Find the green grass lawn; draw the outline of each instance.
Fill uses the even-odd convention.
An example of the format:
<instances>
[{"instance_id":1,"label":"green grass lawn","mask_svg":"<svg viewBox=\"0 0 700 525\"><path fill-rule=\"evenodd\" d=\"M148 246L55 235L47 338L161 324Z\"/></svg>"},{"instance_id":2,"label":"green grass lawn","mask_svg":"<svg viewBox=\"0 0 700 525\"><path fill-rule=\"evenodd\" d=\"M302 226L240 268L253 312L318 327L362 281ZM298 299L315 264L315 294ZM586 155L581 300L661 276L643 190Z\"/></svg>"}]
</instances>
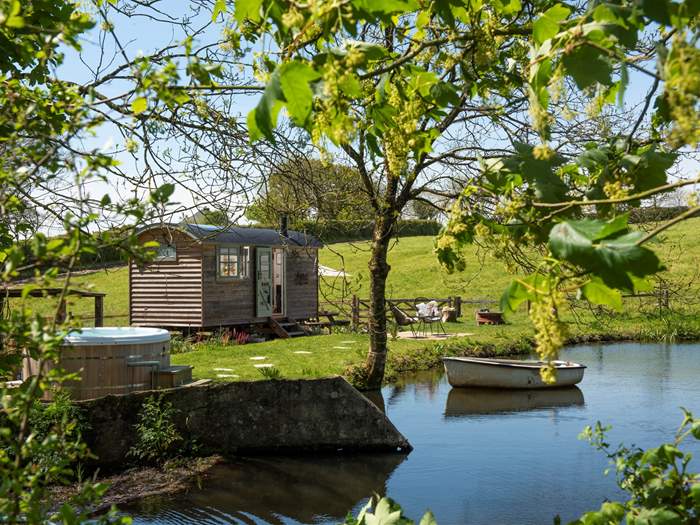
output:
<instances>
[{"instance_id":1,"label":"green grass lawn","mask_svg":"<svg viewBox=\"0 0 700 525\"><path fill-rule=\"evenodd\" d=\"M503 269L502 264L485 254L474 248L469 248L467 252L468 265L464 272L449 274L441 268L433 251L433 237L404 237L395 241L389 254L389 262L391 269L387 284L387 298L437 297L442 298L459 295L466 299L498 299L511 278ZM347 272L346 294L355 294L364 299L369 297L369 276L367 268L369 253L369 242L364 242L334 244L320 251L320 264ZM331 278L322 278L321 297L340 298L344 289L338 279Z\"/></svg>"},{"instance_id":2,"label":"green grass lawn","mask_svg":"<svg viewBox=\"0 0 700 525\"><path fill-rule=\"evenodd\" d=\"M216 338L189 346L190 351L174 354L171 359L174 364L193 364L195 378L213 378L223 380L251 380L264 378L263 371L254 365L272 365L284 378L316 377L343 374L349 366L358 364L364 359L368 346L368 336L363 333L348 332L328 334L243 345L223 344ZM410 362L394 361L389 366L395 371L416 368L416 361L426 366L434 364L442 353L454 353L463 348L473 349L491 345L486 351L490 354L503 354L512 352L513 344L529 333L524 322L518 322L504 326L476 327L473 322L458 322L447 325L449 332L472 335L435 342L418 339L390 339L389 346L392 355L410 358Z\"/></svg>"},{"instance_id":3,"label":"green grass lawn","mask_svg":"<svg viewBox=\"0 0 700 525\"><path fill-rule=\"evenodd\" d=\"M337 333L289 340L280 340L242 346L222 344L215 340L185 346L191 351L173 355L174 364L193 364L195 377L228 380L260 379L264 376L254 364L271 364L285 377L314 377L343 373L350 366L361 362L368 347L367 334ZM691 219L669 230L656 247L667 266L664 277L685 294L671 301L677 314L661 317L655 315L653 301L640 309L639 300L628 300L624 313L594 317L588 309L580 308L575 318L571 311L564 315L571 324L571 337L605 337L622 336L632 338L657 339L672 335L680 338L697 336L700 332L698 301L693 300L700 288L700 219ZM393 298L461 296L465 300L484 299L497 300L512 277L504 269L502 264L473 247L466 251L468 264L465 273L448 274L441 269L432 251L432 237L409 237L396 240L389 254L390 274L388 281L388 296ZM390 341L389 375L402 370L430 367L439 362L439 356L446 353L479 352L498 354L528 349L522 342L532 337L532 329L524 311L510 317L508 326L476 327L472 317L476 306L464 305L462 322L447 326L452 333L470 333L469 337L437 343L415 340ZM355 293L362 298L368 298L368 242L330 244L320 252L320 264L348 272L349 276L344 287L330 279L322 280L321 296L337 300ZM122 266L75 276L75 286L105 292L105 325L123 325L128 322L128 271ZM75 316L92 315L92 300L82 299L73 302L68 308ZM32 302L44 313L50 310L50 299ZM266 357L262 360L249 359L257 356ZM576 318L586 323L574 323Z\"/></svg>"}]
</instances>

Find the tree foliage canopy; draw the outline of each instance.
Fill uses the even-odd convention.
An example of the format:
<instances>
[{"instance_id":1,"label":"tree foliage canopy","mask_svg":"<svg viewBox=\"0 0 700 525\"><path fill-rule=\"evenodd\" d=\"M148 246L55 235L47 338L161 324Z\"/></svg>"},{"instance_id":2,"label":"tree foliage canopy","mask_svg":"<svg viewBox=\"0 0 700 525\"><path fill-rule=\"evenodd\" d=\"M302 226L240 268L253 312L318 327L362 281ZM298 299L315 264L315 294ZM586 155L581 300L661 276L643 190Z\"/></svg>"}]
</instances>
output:
<instances>
[{"instance_id":1,"label":"tree foliage canopy","mask_svg":"<svg viewBox=\"0 0 700 525\"><path fill-rule=\"evenodd\" d=\"M372 210L361 180L357 172L349 167L337 164L329 164L316 159L298 158L282 164L270 174L266 181L265 188L254 202L247 208L246 215L249 219L268 224L275 224L282 215L287 215L292 222L312 220L324 221L365 220L372 215Z\"/></svg>"},{"instance_id":2,"label":"tree foliage canopy","mask_svg":"<svg viewBox=\"0 0 700 525\"><path fill-rule=\"evenodd\" d=\"M376 202L377 211L388 206L394 214L414 195L413 183L423 168L444 153L447 132L457 122L464 131L484 116L508 135L502 155L481 156L473 145L479 167L465 182L447 229L438 242L438 257L449 270L461 268L460 247L479 238L491 238L502 253L534 245L542 248L544 257L531 269L532 273L510 285L502 304L510 310L526 299L533 303L532 315L542 356L552 360L565 338L556 312L568 293L576 292L595 303L619 306L621 291L642 290L663 265L646 243L663 229L697 211L697 202L690 202L691 209L647 235L631 230L622 207L670 189L694 183L699 179L670 180L669 173L681 148L696 146L699 138L700 54L697 48L698 0L670 1L621 0L569 3L546 0L516 0L445 2L347 0L338 4L321 2L292 4L278 0L251 0L237 3L232 17L249 39L271 39L276 47L260 59L260 76L266 80L266 89L247 121L253 139L271 139L283 107L293 123L307 130L316 142L327 140L354 156L365 151L382 162L389 181L402 188L396 200ZM600 127L587 141L584 133L574 140L563 123L581 118L580 109L569 104L573 97L586 102L586 118L604 117L624 102L630 79L648 79L648 93L628 121ZM514 135L503 123L527 120ZM544 370L545 379L554 380L553 369ZM593 209L595 218L584 218L584 211Z\"/></svg>"}]
</instances>

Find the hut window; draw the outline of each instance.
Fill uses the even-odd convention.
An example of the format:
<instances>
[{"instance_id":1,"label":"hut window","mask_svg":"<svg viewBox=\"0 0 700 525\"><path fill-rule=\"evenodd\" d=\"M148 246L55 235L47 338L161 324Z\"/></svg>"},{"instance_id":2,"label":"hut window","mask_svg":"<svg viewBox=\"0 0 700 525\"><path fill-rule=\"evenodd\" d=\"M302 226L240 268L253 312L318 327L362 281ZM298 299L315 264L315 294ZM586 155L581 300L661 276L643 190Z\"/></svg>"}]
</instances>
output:
<instances>
[{"instance_id":1,"label":"hut window","mask_svg":"<svg viewBox=\"0 0 700 525\"><path fill-rule=\"evenodd\" d=\"M169 244L165 244L163 243L158 246L155 257L155 261L176 261L177 259L176 246Z\"/></svg>"},{"instance_id":2,"label":"hut window","mask_svg":"<svg viewBox=\"0 0 700 525\"><path fill-rule=\"evenodd\" d=\"M249 256L249 247L230 247L222 246L218 248L217 263L217 271L218 277L225 278L236 278L241 279L246 278L248 274Z\"/></svg>"}]
</instances>

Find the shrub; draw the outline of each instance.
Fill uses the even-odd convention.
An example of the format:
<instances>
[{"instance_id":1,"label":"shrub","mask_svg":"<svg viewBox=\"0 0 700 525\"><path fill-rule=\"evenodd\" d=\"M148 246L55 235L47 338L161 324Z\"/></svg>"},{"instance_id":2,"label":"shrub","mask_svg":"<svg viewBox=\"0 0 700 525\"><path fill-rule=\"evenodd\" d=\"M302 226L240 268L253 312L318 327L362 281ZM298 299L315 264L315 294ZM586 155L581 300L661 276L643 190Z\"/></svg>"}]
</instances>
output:
<instances>
[{"instance_id":1,"label":"shrub","mask_svg":"<svg viewBox=\"0 0 700 525\"><path fill-rule=\"evenodd\" d=\"M361 510L356 518L351 515L348 515L342 525L370 525L377 524L414 525L413 521L404 516L401 506L396 503L391 499L386 497L380 498L377 496L370 500ZM420 525L438 525L432 513L428 511L421 519Z\"/></svg>"},{"instance_id":2,"label":"shrub","mask_svg":"<svg viewBox=\"0 0 700 525\"><path fill-rule=\"evenodd\" d=\"M700 420L696 420L690 412L684 410L684 419L676 434L674 442L645 450L640 448L621 445L614 449L606 442L605 434L609 427L604 427L598 422L595 427L587 427L580 437L589 441L593 446L607 455L616 472L619 487L629 494L629 499L624 502L606 502L596 511L586 513L571 525L619 523L623 522L631 525L654 524L696 524L700 522L700 474L688 472L688 468L692 455L679 450L683 441L690 437L700 441Z\"/></svg>"},{"instance_id":3,"label":"shrub","mask_svg":"<svg viewBox=\"0 0 700 525\"><path fill-rule=\"evenodd\" d=\"M164 401L162 396L150 396L142 406L138 416L138 422L135 426L137 437L136 442L129 452L129 456L144 462L154 464L162 464L170 457L178 454L183 440L173 421L176 411L170 402Z\"/></svg>"},{"instance_id":4,"label":"shrub","mask_svg":"<svg viewBox=\"0 0 700 525\"><path fill-rule=\"evenodd\" d=\"M65 445L61 447L40 447L32 459L45 472L55 471L50 477L56 481L64 477L71 478L70 471L55 468L64 463L63 452L66 448L81 448L82 433L88 429L88 425L81 410L77 405L73 404L69 392L62 390L55 390L52 402L44 403L37 399L29 413L29 426L38 442L42 442L48 439L58 439Z\"/></svg>"},{"instance_id":5,"label":"shrub","mask_svg":"<svg viewBox=\"0 0 700 525\"><path fill-rule=\"evenodd\" d=\"M180 335L172 335L170 342L170 354L180 354L190 352L195 350L193 342L188 338L186 338Z\"/></svg>"}]
</instances>

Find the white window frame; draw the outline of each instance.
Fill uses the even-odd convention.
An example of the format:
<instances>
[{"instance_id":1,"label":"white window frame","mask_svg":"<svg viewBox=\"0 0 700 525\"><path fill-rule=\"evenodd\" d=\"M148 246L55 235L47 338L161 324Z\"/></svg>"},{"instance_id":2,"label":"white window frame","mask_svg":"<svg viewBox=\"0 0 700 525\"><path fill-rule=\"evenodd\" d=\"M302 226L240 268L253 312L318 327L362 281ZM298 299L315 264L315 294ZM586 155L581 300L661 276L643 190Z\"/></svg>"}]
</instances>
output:
<instances>
[{"instance_id":1,"label":"white window frame","mask_svg":"<svg viewBox=\"0 0 700 525\"><path fill-rule=\"evenodd\" d=\"M154 261L159 262L177 262L177 249L176 245L168 243L159 243L154 259Z\"/></svg>"},{"instance_id":2,"label":"white window frame","mask_svg":"<svg viewBox=\"0 0 700 525\"><path fill-rule=\"evenodd\" d=\"M217 279L222 280L243 280L249 278L250 256L250 247L237 245L218 245L216 252L216 265ZM222 255L229 257L235 257L236 272L235 275L224 275L222 272Z\"/></svg>"}]
</instances>

